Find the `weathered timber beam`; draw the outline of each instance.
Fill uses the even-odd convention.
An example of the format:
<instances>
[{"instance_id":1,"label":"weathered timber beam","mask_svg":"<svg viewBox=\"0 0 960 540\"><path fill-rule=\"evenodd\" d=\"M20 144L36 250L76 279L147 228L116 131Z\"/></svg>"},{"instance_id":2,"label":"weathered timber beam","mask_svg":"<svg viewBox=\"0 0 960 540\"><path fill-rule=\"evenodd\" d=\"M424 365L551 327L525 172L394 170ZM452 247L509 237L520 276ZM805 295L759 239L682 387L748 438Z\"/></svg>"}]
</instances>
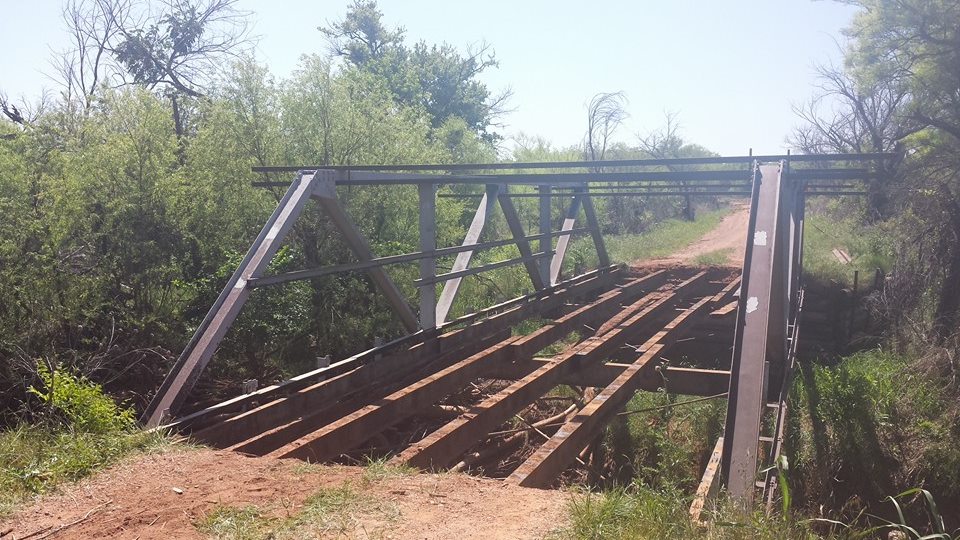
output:
<instances>
[{"instance_id":1,"label":"weathered timber beam","mask_svg":"<svg viewBox=\"0 0 960 540\"><path fill-rule=\"evenodd\" d=\"M597 364L612 350L622 345L626 336L643 322L661 313L671 306L683 289L699 280L704 274L700 273L669 292L663 288L657 290L647 301L643 299L620 313L627 317L604 335L592 337L570 349L548 365L543 366L472 408L468 412L439 429L393 458L392 463L403 463L423 469L436 469L446 467L461 454L491 431L558 384L562 376L590 364Z\"/></svg>"},{"instance_id":2,"label":"weathered timber beam","mask_svg":"<svg viewBox=\"0 0 960 540\"><path fill-rule=\"evenodd\" d=\"M519 337L484 350L433 374L379 401L334 422L297 441L277 450L269 455L276 457L309 459L319 461L334 457L355 447L370 437L398 422L430 406L438 400L486 373L501 363L532 356L541 349L579 327L587 319L602 316L615 307L621 295L640 294L647 283L656 279L662 274L654 274L636 280L623 288L601 295L601 299L559 319L562 323L549 326L549 331L541 332L538 338L530 340Z\"/></svg>"},{"instance_id":3,"label":"weathered timber beam","mask_svg":"<svg viewBox=\"0 0 960 540\"><path fill-rule=\"evenodd\" d=\"M559 279L563 263L567 249L571 240L571 236L562 236L558 239L554 255L550 264L550 284L556 284ZM561 232L568 231L573 229L582 204L582 195L576 194L572 199L561 227Z\"/></svg>"},{"instance_id":4,"label":"weathered timber beam","mask_svg":"<svg viewBox=\"0 0 960 540\"><path fill-rule=\"evenodd\" d=\"M638 382L640 390L654 392L662 389L671 394L698 396L710 396L726 392L729 385L729 370L719 370L666 366L658 370L652 369L643 371ZM584 387L603 388L612 383L630 364L615 362L608 362L602 364L592 365L565 375L560 378L559 384ZM527 362L520 362L506 370L496 373L496 376L511 380L521 378L536 369L555 361L550 358L536 358Z\"/></svg>"},{"instance_id":5,"label":"weathered timber beam","mask_svg":"<svg viewBox=\"0 0 960 540\"><path fill-rule=\"evenodd\" d=\"M527 487L548 487L567 466L574 461L580 451L598 436L606 426L608 420L624 407L638 388L641 372L653 367L652 363L666 346L685 328L695 320L695 315L711 302L711 297L705 297L674 319L641 347L646 351L592 400L572 419L566 423L543 445L510 475L508 482Z\"/></svg>"},{"instance_id":6,"label":"weathered timber beam","mask_svg":"<svg viewBox=\"0 0 960 540\"><path fill-rule=\"evenodd\" d=\"M323 369L305 374L288 384L275 386L273 391L250 397L268 401L195 433L197 439L221 445L231 445L302 416L305 411L314 411L342 398L353 391L423 366L435 354L420 343L416 343L408 349L396 351L377 349L370 350ZM441 335L438 339L441 352L459 351L465 357L476 352L475 348L500 331L528 317L547 313L562 306L565 301L608 287L618 272L606 275L600 274L579 282L567 284L550 294L527 302L504 307L505 311ZM286 397L276 396L281 392L289 393ZM214 408L209 414L220 413ZM384 355L375 360L377 354Z\"/></svg>"},{"instance_id":7,"label":"weathered timber beam","mask_svg":"<svg viewBox=\"0 0 960 540\"><path fill-rule=\"evenodd\" d=\"M723 444L723 437L719 437L714 447L697 490L689 511L692 523L698 526L704 525L707 521L704 515L704 510L709 508L710 503L714 500L719 492L720 486L720 466Z\"/></svg>"}]
</instances>

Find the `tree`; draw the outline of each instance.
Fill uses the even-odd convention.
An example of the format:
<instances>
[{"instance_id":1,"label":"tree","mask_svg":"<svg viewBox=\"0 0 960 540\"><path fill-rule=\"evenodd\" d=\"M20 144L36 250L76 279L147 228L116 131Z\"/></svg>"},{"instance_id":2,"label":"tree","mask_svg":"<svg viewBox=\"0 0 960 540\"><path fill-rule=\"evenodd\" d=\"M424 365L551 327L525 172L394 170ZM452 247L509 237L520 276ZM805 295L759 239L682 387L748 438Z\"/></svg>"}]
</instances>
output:
<instances>
[{"instance_id":1,"label":"tree","mask_svg":"<svg viewBox=\"0 0 960 540\"><path fill-rule=\"evenodd\" d=\"M788 139L788 143L805 153L832 153L896 152L901 149L902 139L924 127L903 113L910 100L910 92L901 81L890 79L877 80L875 84L863 85L851 74L835 67L822 66L818 69L820 82L818 92L806 105L794 106L794 113L804 121ZM872 220L888 216L890 210L888 206L890 183L894 181L894 161L888 161L868 183L868 215ZM829 111L823 111L829 105Z\"/></svg>"},{"instance_id":2,"label":"tree","mask_svg":"<svg viewBox=\"0 0 960 540\"><path fill-rule=\"evenodd\" d=\"M584 141L584 151L585 159L592 160L603 160L613 134L630 115L625 108L628 102L625 94L621 91L613 93L599 93L592 98L587 109L587 129Z\"/></svg>"},{"instance_id":3,"label":"tree","mask_svg":"<svg viewBox=\"0 0 960 540\"><path fill-rule=\"evenodd\" d=\"M496 118L505 111L504 106L510 94L508 90L494 95L478 78L481 73L498 65L490 46L484 43L467 51L465 56L449 44L429 45L422 41L418 42L411 48L404 43L404 31L402 27L388 29L383 22L383 15L374 0L354 0L343 20L332 22L318 29L327 37L333 56L343 58L348 68L372 73L377 80L384 82L400 103L409 106L420 106L429 113L433 127L437 128L452 117L461 118L469 127L488 141L495 141L498 137L488 129L495 125Z\"/></svg>"}]
</instances>

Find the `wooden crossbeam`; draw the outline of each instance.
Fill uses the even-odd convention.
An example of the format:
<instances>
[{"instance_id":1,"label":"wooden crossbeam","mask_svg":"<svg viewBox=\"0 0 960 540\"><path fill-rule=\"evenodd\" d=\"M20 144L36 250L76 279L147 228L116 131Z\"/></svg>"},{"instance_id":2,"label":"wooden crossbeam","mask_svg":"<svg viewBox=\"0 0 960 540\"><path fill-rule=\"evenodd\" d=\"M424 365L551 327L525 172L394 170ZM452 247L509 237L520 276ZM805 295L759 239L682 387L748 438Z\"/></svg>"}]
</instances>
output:
<instances>
[{"instance_id":1,"label":"wooden crossbeam","mask_svg":"<svg viewBox=\"0 0 960 540\"><path fill-rule=\"evenodd\" d=\"M491 431L555 386L562 376L581 367L598 361L625 342L626 336L639 325L672 305L671 301L680 290L702 278L704 274L700 273L669 292L662 288L617 315L619 322L602 336L595 336L572 348L552 362L536 370L447 424L421 441L412 445L393 459L393 463L403 463L423 469L444 467Z\"/></svg>"},{"instance_id":2,"label":"wooden crossbeam","mask_svg":"<svg viewBox=\"0 0 960 540\"><path fill-rule=\"evenodd\" d=\"M710 303L712 297L705 297L673 320L641 347L646 350L638 359L592 400L572 419L565 424L543 445L511 474L507 481L526 487L548 487L561 472L576 458L578 453L599 435L606 426L609 419L625 406L639 386L640 375L679 332L693 320L693 316Z\"/></svg>"},{"instance_id":3,"label":"wooden crossbeam","mask_svg":"<svg viewBox=\"0 0 960 540\"><path fill-rule=\"evenodd\" d=\"M443 397L461 388L469 382L480 377L498 365L518 358L531 357L544 347L554 342L593 317L600 317L615 308L620 297L641 293L645 285L663 276L658 273L634 280L623 288L601 295L601 299L558 319L557 323L546 327L535 338L517 337L484 350L414 383L373 404L369 405L269 454L274 457L297 458L320 461L334 457L353 448L384 429L430 406Z\"/></svg>"}]
</instances>

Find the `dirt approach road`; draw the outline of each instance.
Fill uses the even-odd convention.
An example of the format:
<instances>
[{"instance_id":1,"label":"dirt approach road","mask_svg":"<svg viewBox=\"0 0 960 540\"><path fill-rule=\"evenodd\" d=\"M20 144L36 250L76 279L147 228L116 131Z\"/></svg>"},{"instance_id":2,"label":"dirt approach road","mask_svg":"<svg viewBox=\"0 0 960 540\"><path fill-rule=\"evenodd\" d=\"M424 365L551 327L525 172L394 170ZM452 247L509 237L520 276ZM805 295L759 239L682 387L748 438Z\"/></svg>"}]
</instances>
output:
<instances>
[{"instance_id":1,"label":"dirt approach road","mask_svg":"<svg viewBox=\"0 0 960 540\"><path fill-rule=\"evenodd\" d=\"M300 461L245 457L237 453L199 449L185 449L135 457L23 508L0 526L2 540L48 538L190 539L211 537L199 529L215 512L244 511L255 517L259 528L252 536L240 536L228 519L221 530L226 537L285 538L504 539L542 538L565 525L570 493L523 488L463 474L390 474L376 468L308 465Z\"/></svg>"},{"instance_id":2,"label":"dirt approach road","mask_svg":"<svg viewBox=\"0 0 960 540\"><path fill-rule=\"evenodd\" d=\"M718 226L693 243L667 257L645 261L638 261L638 264L649 265L656 265L693 264L698 256L719 251L725 251L727 263L733 266L741 266L743 261L749 218L749 203L741 203L733 206L733 211L722 218Z\"/></svg>"}]
</instances>

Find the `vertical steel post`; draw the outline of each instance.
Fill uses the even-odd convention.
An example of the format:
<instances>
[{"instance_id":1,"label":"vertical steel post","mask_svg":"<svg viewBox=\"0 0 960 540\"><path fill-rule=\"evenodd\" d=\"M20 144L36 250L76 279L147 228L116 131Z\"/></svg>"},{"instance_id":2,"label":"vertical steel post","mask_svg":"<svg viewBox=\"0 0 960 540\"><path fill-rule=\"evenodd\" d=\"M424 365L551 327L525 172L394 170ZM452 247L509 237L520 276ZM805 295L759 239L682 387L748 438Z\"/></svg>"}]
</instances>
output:
<instances>
[{"instance_id":1,"label":"vertical steel post","mask_svg":"<svg viewBox=\"0 0 960 540\"><path fill-rule=\"evenodd\" d=\"M418 184L419 198L419 223L420 251L424 253L436 251L436 184ZM419 260L420 279L428 281L420 287L420 327L425 330L431 330L437 327L436 312L437 297L436 292L436 285L432 280L436 273L436 258L432 256Z\"/></svg>"},{"instance_id":2,"label":"vertical steel post","mask_svg":"<svg viewBox=\"0 0 960 540\"><path fill-rule=\"evenodd\" d=\"M552 249L552 238L549 236L552 230L551 210L552 196L552 187L548 185L541 185L539 188L539 232L541 236L538 245L538 251L542 253L549 253ZM544 257L538 261L540 271L541 281L547 286L552 285L550 277L550 269L551 259Z\"/></svg>"}]
</instances>

